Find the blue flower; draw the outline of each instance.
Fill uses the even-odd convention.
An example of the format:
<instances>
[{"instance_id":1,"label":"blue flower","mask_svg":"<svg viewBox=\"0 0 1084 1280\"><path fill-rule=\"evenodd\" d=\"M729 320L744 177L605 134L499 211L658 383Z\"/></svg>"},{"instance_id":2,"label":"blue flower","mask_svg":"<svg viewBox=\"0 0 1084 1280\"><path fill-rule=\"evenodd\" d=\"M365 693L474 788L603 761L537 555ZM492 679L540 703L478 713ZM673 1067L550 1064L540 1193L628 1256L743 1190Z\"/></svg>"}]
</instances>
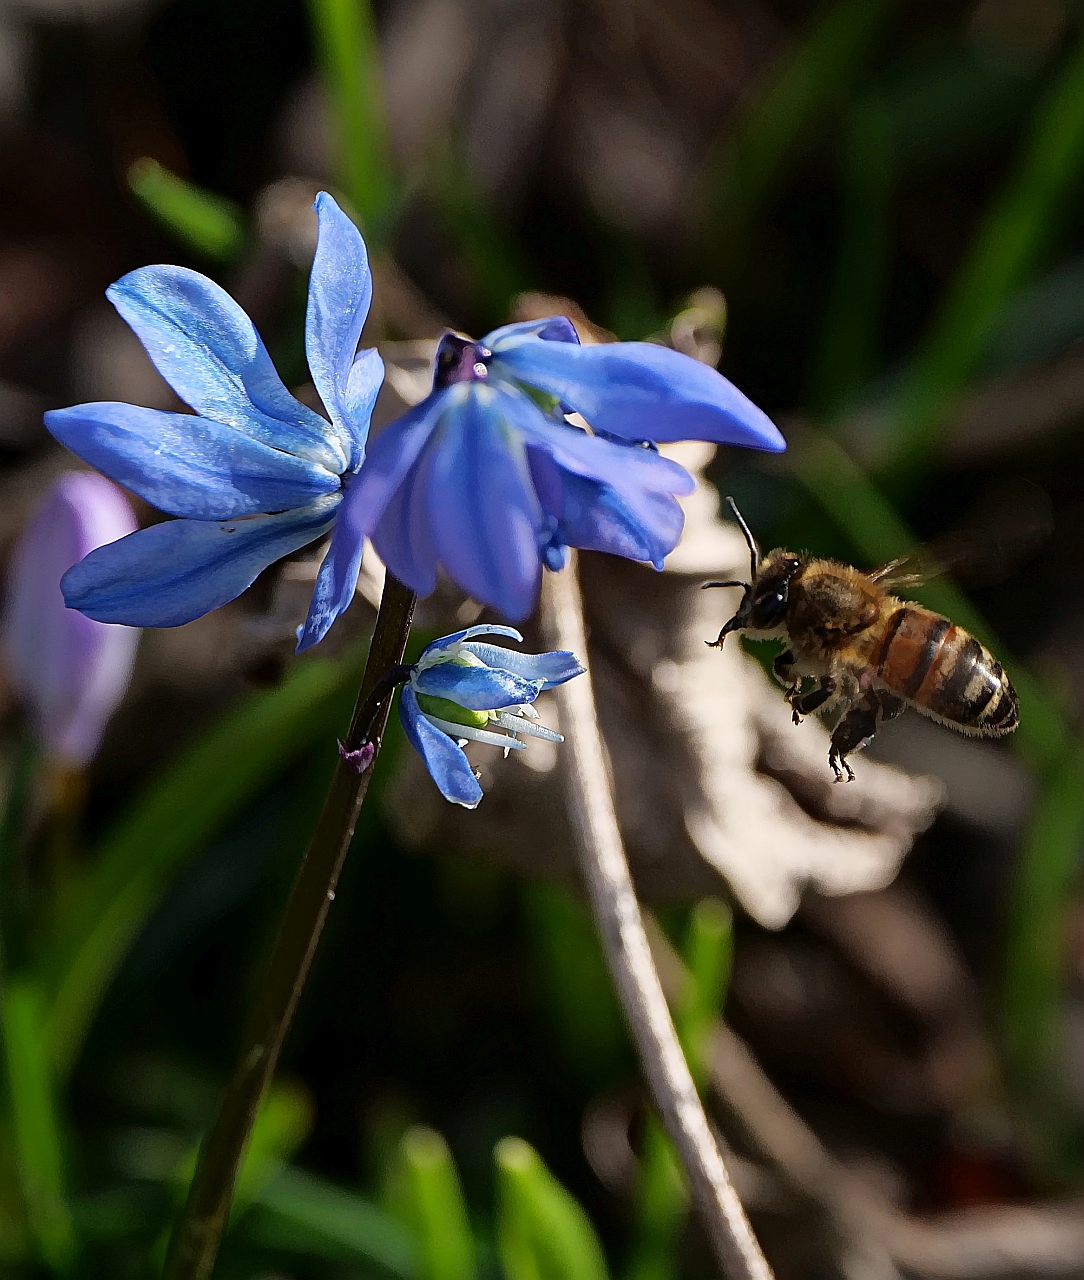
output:
<instances>
[{"instance_id":1,"label":"blue flower","mask_svg":"<svg viewBox=\"0 0 1084 1280\"><path fill-rule=\"evenodd\" d=\"M157 369L198 416L160 411L117 402L85 404L45 414L46 426L61 443L117 482L176 519L160 523L94 551L66 574L62 584L67 605L99 621L150 627L176 626L190 621L239 596L268 564L336 529L319 574L299 650L317 642L354 597L364 541L336 522L347 486L362 464L371 413L384 373L376 350L356 351L373 292L366 250L359 232L326 192L318 195L319 238L309 284L305 343L310 372L331 421L298 402L284 387L251 320L233 299L205 276L182 267L160 265L137 269L111 286L106 295L140 339Z\"/></svg>"},{"instance_id":2,"label":"blue flower","mask_svg":"<svg viewBox=\"0 0 1084 1280\"><path fill-rule=\"evenodd\" d=\"M562 736L537 724L537 713L531 705L540 693L583 673L584 669L574 654L560 650L532 656L473 638L485 634L507 636L520 643L523 637L511 627L478 625L434 641L424 651L400 695L400 717L409 740L421 756L444 798L468 808L475 808L483 796L481 788L462 747L469 740L503 747L506 752L527 747L520 737L535 737L560 743Z\"/></svg>"},{"instance_id":3,"label":"blue flower","mask_svg":"<svg viewBox=\"0 0 1084 1280\"><path fill-rule=\"evenodd\" d=\"M422 596L434 591L439 565L467 594L516 620L529 614L536 598L541 566L560 567L566 546L578 546L660 564L679 539L683 518L676 496L692 491L693 479L677 464L661 457L647 442L695 438L781 451L786 444L767 416L713 369L670 349L642 342L581 346L569 320L559 318L500 328L477 342L447 333L438 350L433 393L378 435L343 504L339 525L351 527L355 539L370 537L392 573ZM575 412L589 424L589 431L567 420Z\"/></svg>"}]
</instances>

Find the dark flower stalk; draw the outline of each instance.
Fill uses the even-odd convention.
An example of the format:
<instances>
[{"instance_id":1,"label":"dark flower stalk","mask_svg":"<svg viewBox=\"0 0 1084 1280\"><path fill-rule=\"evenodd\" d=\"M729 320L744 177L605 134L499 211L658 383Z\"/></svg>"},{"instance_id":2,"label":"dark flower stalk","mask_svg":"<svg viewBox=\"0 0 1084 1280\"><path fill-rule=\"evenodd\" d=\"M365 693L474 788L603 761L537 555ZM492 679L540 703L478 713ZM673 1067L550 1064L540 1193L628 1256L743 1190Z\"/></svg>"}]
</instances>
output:
<instances>
[{"instance_id":1,"label":"dark flower stalk","mask_svg":"<svg viewBox=\"0 0 1084 1280\"><path fill-rule=\"evenodd\" d=\"M372 775L372 766L359 773L345 757L339 762L306 854L298 871L259 989L258 1002L243 1040L238 1060L213 1126L202 1148L183 1213L174 1232L163 1280L208 1280L227 1221L244 1149L294 1015L321 934ZM358 751L368 741L378 754L391 707L392 686L374 718L368 698L386 672L402 662L417 597L389 573L351 726L341 748L344 756Z\"/></svg>"}]
</instances>

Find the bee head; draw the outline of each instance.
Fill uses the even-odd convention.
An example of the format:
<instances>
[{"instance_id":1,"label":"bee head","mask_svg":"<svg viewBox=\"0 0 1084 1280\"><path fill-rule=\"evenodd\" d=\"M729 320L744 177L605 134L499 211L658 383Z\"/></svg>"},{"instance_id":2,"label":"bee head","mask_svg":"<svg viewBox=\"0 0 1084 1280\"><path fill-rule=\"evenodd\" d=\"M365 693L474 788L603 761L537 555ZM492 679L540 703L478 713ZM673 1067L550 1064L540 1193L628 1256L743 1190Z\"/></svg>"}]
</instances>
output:
<instances>
[{"instance_id":1,"label":"bee head","mask_svg":"<svg viewBox=\"0 0 1084 1280\"><path fill-rule=\"evenodd\" d=\"M758 568L750 583L735 580L705 583L703 587L743 587L743 595L737 612L723 627L715 643L719 647L726 635L740 630L773 631L783 622L789 602L790 585L801 564L799 557L787 551L777 550L758 560Z\"/></svg>"},{"instance_id":2,"label":"bee head","mask_svg":"<svg viewBox=\"0 0 1084 1280\"><path fill-rule=\"evenodd\" d=\"M766 556L738 612L747 612L748 620L744 625L754 630L772 631L782 623L789 603L790 584L800 566L800 559L792 553L778 549Z\"/></svg>"},{"instance_id":3,"label":"bee head","mask_svg":"<svg viewBox=\"0 0 1084 1280\"><path fill-rule=\"evenodd\" d=\"M731 496L726 498L743 533L750 552L750 582L731 580L705 583L704 588L741 586L744 592L738 611L723 627L713 646L720 647L726 635L732 632L748 629L769 631L775 629L782 622L789 600L789 585L800 564L799 558L787 551L776 550L763 557L752 533Z\"/></svg>"}]
</instances>

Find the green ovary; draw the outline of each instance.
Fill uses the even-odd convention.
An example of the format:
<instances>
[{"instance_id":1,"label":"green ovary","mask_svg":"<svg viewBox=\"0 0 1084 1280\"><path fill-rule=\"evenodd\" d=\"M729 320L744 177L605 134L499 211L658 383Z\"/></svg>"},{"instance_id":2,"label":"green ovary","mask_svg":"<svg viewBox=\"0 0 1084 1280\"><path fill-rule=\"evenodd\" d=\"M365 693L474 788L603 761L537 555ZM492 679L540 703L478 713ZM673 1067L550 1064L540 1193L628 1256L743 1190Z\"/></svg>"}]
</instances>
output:
<instances>
[{"instance_id":1,"label":"green ovary","mask_svg":"<svg viewBox=\"0 0 1084 1280\"><path fill-rule=\"evenodd\" d=\"M418 692L416 696L420 709L427 714L448 722L459 724L474 728L484 728L489 722L491 714L487 711L477 711L466 708L448 699Z\"/></svg>"}]
</instances>

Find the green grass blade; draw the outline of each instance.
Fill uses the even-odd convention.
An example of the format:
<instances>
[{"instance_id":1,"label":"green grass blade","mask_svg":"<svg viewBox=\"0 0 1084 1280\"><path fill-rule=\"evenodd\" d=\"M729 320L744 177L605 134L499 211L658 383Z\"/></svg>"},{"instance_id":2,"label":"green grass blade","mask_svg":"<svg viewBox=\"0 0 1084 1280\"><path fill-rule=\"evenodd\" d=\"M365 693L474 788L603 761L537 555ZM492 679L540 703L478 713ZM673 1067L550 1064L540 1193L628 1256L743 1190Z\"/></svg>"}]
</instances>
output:
<instances>
[{"instance_id":1,"label":"green grass blade","mask_svg":"<svg viewBox=\"0 0 1084 1280\"><path fill-rule=\"evenodd\" d=\"M314 1114L312 1101L302 1085L278 1079L273 1082L262 1102L246 1147L236 1186L232 1211L234 1217L247 1205L257 1199L311 1133Z\"/></svg>"},{"instance_id":2,"label":"green grass blade","mask_svg":"<svg viewBox=\"0 0 1084 1280\"><path fill-rule=\"evenodd\" d=\"M711 237L711 257L723 267L736 261L746 244L748 232L778 193L805 132L843 101L866 64L886 23L900 0L837 0L818 11L807 31L771 70L709 160L703 178L706 209L703 231Z\"/></svg>"},{"instance_id":3,"label":"green grass blade","mask_svg":"<svg viewBox=\"0 0 1084 1280\"><path fill-rule=\"evenodd\" d=\"M647 1116L640 1152L640 1166L635 1192L636 1241L627 1273L628 1280L674 1280L679 1275L678 1251L689 1205L689 1193L685 1176L668 1135L655 1114Z\"/></svg>"},{"instance_id":4,"label":"green grass blade","mask_svg":"<svg viewBox=\"0 0 1084 1280\"><path fill-rule=\"evenodd\" d=\"M583 902L562 886L540 882L524 884L522 891L523 907L543 994L567 1060L580 1079L592 1088L599 1088L615 1074L627 1070L632 1061L627 1031L591 918Z\"/></svg>"},{"instance_id":5,"label":"green grass blade","mask_svg":"<svg viewBox=\"0 0 1084 1280\"><path fill-rule=\"evenodd\" d=\"M144 157L134 162L128 170L127 179L129 188L143 206L182 244L203 257L220 262L231 262L239 255L245 240L244 216L233 202L204 190L172 173L152 158Z\"/></svg>"},{"instance_id":6,"label":"green grass blade","mask_svg":"<svg viewBox=\"0 0 1084 1280\"><path fill-rule=\"evenodd\" d=\"M376 1265L386 1274L406 1280L419 1278L416 1244L410 1232L399 1222L369 1202L326 1181L289 1166L263 1187L237 1227L241 1234L264 1247L284 1250L346 1263Z\"/></svg>"},{"instance_id":7,"label":"green grass blade","mask_svg":"<svg viewBox=\"0 0 1084 1280\"><path fill-rule=\"evenodd\" d=\"M347 716L365 657L356 653L338 663L318 658L298 664L279 688L252 696L179 757L143 794L102 841L84 882L60 912L41 967L47 976L50 1007L44 1030L57 1071L63 1078L75 1059L99 1001L125 952L176 872L213 832L272 780L289 762L317 741L331 737Z\"/></svg>"},{"instance_id":8,"label":"green grass blade","mask_svg":"<svg viewBox=\"0 0 1084 1280\"><path fill-rule=\"evenodd\" d=\"M417 1239L419 1255L418 1280L472 1280L476 1266L476 1247L459 1178L448 1146L440 1133L422 1126L414 1126L406 1132L399 1146L399 1183L402 1189L405 1215Z\"/></svg>"},{"instance_id":9,"label":"green grass blade","mask_svg":"<svg viewBox=\"0 0 1084 1280\"><path fill-rule=\"evenodd\" d=\"M716 899L706 899L693 906L683 953L689 977L686 989L675 1013L675 1026L697 1088L704 1089L707 1080L709 1047L712 1035L719 1021L730 979L733 957L732 913L726 904Z\"/></svg>"},{"instance_id":10,"label":"green grass blade","mask_svg":"<svg viewBox=\"0 0 1084 1280\"><path fill-rule=\"evenodd\" d=\"M497 1144L494 1153L498 1184L498 1247L507 1280L607 1280L608 1273L602 1248L584 1210L549 1172L535 1150L521 1138L507 1137Z\"/></svg>"},{"instance_id":11,"label":"green grass blade","mask_svg":"<svg viewBox=\"0 0 1084 1280\"><path fill-rule=\"evenodd\" d=\"M372 12L368 0L310 0L311 18L333 126L339 181L367 237L379 243L385 231L384 220L393 198L394 186L387 140L380 75L380 65Z\"/></svg>"},{"instance_id":12,"label":"green grass blade","mask_svg":"<svg viewBox=\"0 0 1084 1280\"><path fill-rule=\"evenodd\" d=\"M52 1271L64 1275L72 1271L76 1254L76 1242L66 1196L61 1126L56 1107L56 1093L52 1067L43 1033L44 1007L40 990L29 978L12 976L0 994L0 1010L9 1102L19 1176L31 1229L43 1261Z\"/></svg>"},{"instance_id":13,"label":"green grass blade","mask_svg":"<svg viewBox=\"0 0 1084 1280\"><path fill-rule=\"evenodd\" d=\"M504 228L471 175L467 162L453 138L448 137L428 168L429 193L440 212L457 244L459 258L468 276L476 307L484 318L483 323L495 326L506 321L514 297L529 287L530 274L522 261L515 241Z\"/></svg>"},{"instance_id":14,"label":"green grass blade","mask_svg":"<svg viewBox=\"0 0 1084 1280\"><path fill-rule=\"evenodd\" d=\"M984 356L1006 306L1028 278L1060 229L1068 198L1076 191L1084 161L1084 40L1080 39L1037 108L1015 169L984 217L968 254L921 345L901 393L891 410L892 429L888 436L890 452L879 469L894 489L913 483L941 431L946 416Z\"/></svg>"}]
</instances>

